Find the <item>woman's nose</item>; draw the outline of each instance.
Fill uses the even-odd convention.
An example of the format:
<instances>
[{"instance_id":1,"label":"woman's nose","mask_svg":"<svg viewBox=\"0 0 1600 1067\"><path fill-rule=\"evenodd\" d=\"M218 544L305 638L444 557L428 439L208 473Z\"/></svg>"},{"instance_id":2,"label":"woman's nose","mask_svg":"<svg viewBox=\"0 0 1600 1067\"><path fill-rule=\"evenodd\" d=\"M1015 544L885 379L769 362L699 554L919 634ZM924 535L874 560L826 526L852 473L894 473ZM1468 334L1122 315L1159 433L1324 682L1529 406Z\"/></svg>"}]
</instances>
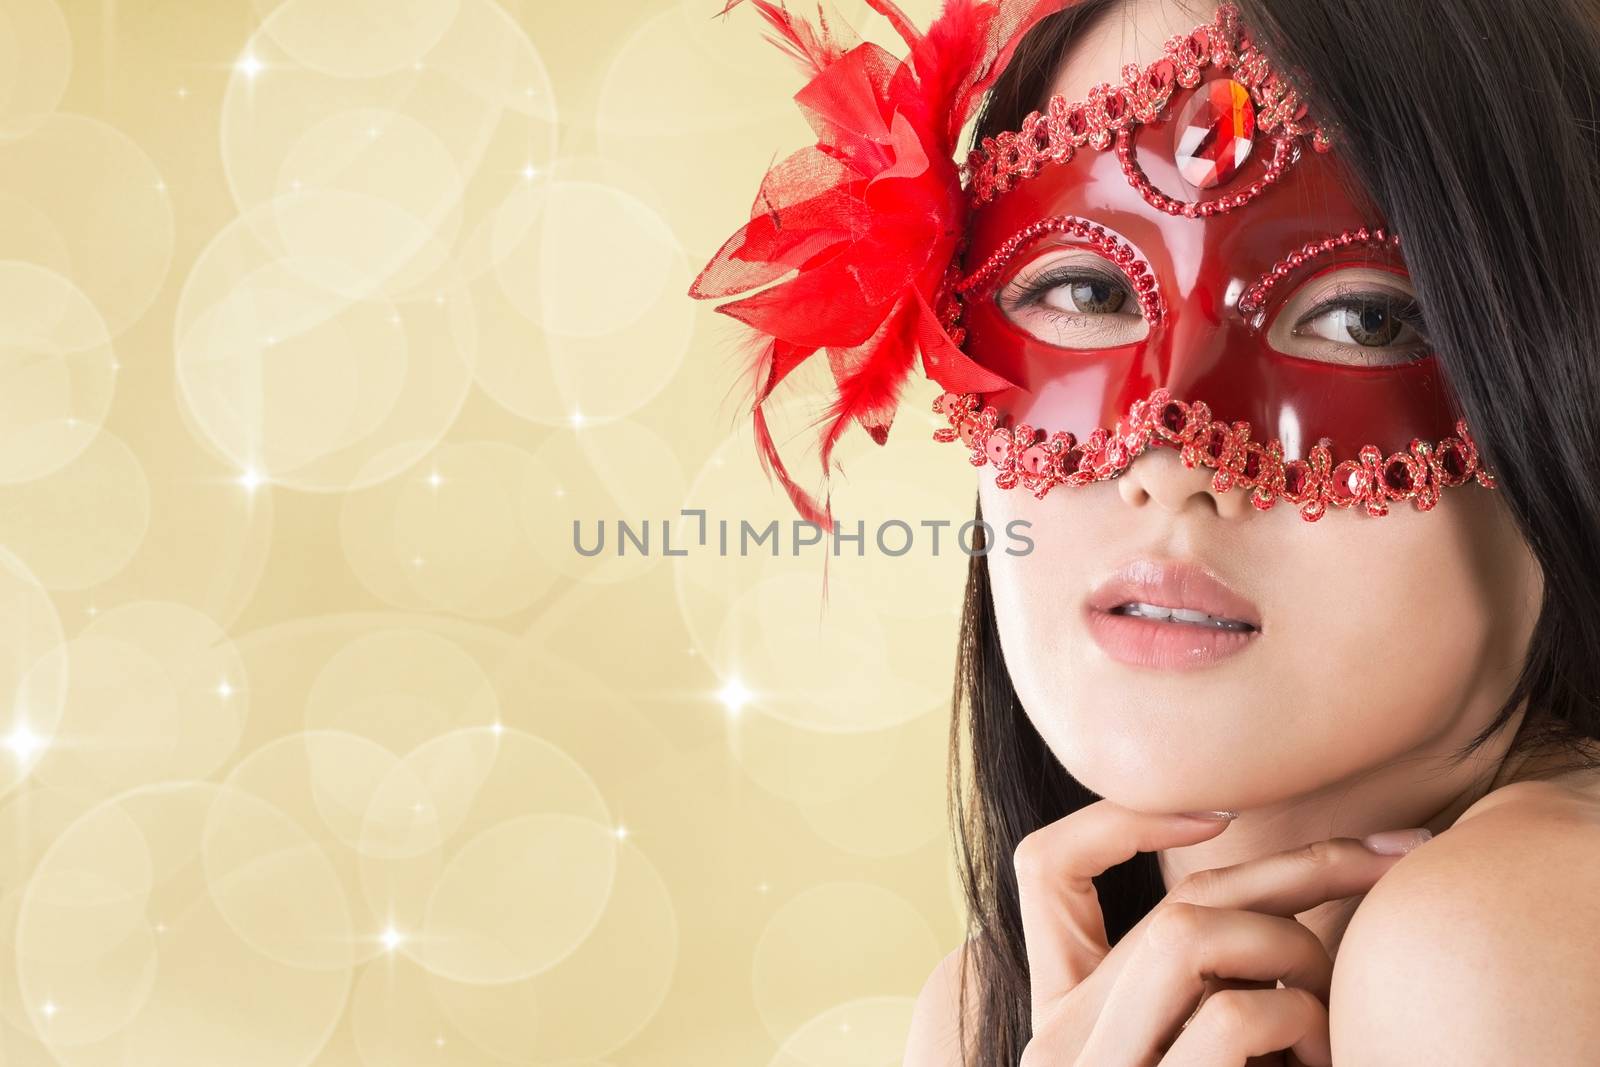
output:
<instances>
[{"instance_id":1,"label":"woman's nose","mask_svg":"<svg viewBox=\"0 0 1600 1067\"><path fill-rule=\"evenodd\" d=\"M1212 486L1215 470L1199 463L1194 468L1185 467L1177 449L1152 445L1115 479L1122 500L1133 506L1158 506L1177 514L1191 508L1206 509L1222 518L1239 519L1252 510L1246 490L1238 486L1219 493Z\"/></svg>"}]
</instances>

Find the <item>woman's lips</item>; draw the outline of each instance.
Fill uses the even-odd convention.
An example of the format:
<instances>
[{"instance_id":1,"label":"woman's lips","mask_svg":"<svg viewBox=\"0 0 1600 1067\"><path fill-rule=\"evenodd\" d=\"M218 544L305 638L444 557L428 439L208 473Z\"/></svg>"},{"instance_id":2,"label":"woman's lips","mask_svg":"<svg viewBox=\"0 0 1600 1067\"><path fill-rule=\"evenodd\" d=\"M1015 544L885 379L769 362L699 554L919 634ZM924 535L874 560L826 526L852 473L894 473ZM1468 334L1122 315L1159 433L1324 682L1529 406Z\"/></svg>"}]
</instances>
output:
<instances>
[{"instance_id":1,"label":"woman's lips","mask_svg":"<svg viewBox=\"0 0 1600 1067\"><path fill-rule=\"evenodd\" d=\"M1111 658L1130 665L1158 669L1193 669L1209 666L1250 646L1262 632L1261 613L1256 606L1199 565L1188 561L1140 558L1127 563L1089 595L1083 608L1091 637ZM1213 625L1152 619L1115 613L1114 609L1135 602L1166 608L1185 609L1244 624L1246 628L1224 628Z\"/></svg>"}]
</instances>

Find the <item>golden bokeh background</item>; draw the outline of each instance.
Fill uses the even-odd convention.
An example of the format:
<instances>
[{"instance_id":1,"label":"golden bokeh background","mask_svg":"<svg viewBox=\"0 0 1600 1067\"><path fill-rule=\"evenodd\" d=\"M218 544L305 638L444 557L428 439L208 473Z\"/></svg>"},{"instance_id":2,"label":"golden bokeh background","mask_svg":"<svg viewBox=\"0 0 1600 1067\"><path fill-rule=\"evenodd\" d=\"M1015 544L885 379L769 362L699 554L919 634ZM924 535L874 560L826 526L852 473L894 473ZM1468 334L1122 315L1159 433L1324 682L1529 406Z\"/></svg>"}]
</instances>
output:
<instances>
[{"instance_id":1,"label":"golden bokeh background","mask_svg":"<svg viewBox=\"0 0 1600 1067\"><path fill-rule=\"evenodd\" d=\"M716 524L795 519L756 463L742 392L746 351L736 325L685 296L692 275L747 214L764 167L811 139L790 97L803 80L746 6L720 19L711 0L0 0L0 675L13 696L0 713L1 1065L468 1065L869 1067L898 1064L916 991L963 929L945 810L944 748L965 555L930 543L921 523L970 519L974 471L932 438L931 382L915 382L886 449L848 435L833 503L846 524L865 522L866 546L841 542L822 601L823 548L716 552ZM807 369L778 404L777 437L803 478L818 470L805 430L823 380ZM662 552L662 521L685 543L684 509L703 509L713 536L675 557ZM880 552L871 533L887 517L919 529L911 552ZM650 552L615 552L616 521L652 526ZM838 8L866 37L899 48L860 0ZM601 555L574 550L573 522L613 526ZM926 26L936 0L906 6Z\"/></svg>"}]
</instances>

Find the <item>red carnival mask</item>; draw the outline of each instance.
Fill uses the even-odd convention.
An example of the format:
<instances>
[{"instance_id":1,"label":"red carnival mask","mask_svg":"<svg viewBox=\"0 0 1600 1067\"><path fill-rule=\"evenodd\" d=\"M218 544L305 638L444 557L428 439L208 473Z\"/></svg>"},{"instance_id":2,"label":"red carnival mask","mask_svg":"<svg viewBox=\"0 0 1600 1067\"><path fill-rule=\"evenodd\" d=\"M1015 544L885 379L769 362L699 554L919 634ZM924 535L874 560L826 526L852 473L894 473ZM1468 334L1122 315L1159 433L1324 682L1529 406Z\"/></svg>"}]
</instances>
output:
<instances>
[{"instance_id":1,"label":"red carnival mask","mask_svg":"<svg viewBox=\"0 0 1600 1067\"><path fill-rule=\"evenodd\" d=\"M1148 447L1176 447L1186 465L1211 467L1216 491L1240 489L1263 511L1283 497L1312 522L1334 505L1383 516L1396 500L1430 510L1444 486L1493 483L1422 335L1401 346L1410 302L1393 288L1370 283L1306 312L1293 306L1314 278L1355 264L1404 277L1397 239L1370 206L1350 195L1354 184L1293 89L1272 71L1225 4L1210 24L1168 40L1160 61L1124 68L1122 85L1099 85L1079 104L1057 96L1013 131L982 142L960 172L942 170L977 89L992 83L1022 31L1066 2L950 3L926 36L917 36L891 6L877 0L912 45L912 64L890 68L869 45L834 53L781 9L755 1L802 56L827 59L797 99L811 110L820 144L772 169L748 225L724 246L690 292L718 296L799 270L797 278L721 308L767 334L755 408L758 442L803 515L826 524L830 517L785 473L761 421L760 406L776 381L815 350L827 350L839 387L821 459L851 417L883 444L900 384L917 349L925 372L947 390L935 404L950 422L935 437L965 442L973 465L994 467L997 485L1046 492L1114 478ZM1350 343L1282 341L1296 322L1339 318ZM967 86L948 131L928 90ZM801 157L830 168L822 184L796 194ZM987 63L977 78L960 72L963 54Z\"/></svg>"}]
</instances>

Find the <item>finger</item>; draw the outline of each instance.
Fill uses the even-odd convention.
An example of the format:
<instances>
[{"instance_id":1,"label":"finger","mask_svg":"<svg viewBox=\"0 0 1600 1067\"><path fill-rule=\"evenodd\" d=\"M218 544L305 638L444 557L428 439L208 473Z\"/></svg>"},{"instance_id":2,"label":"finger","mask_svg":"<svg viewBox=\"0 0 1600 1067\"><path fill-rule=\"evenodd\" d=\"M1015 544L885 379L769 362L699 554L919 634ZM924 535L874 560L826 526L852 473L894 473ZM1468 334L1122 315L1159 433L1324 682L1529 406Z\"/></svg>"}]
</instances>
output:
<instances>
[{"instance_id":1,"label":"finger","mask_svg":"<svg viewBox=\"0 0 1600 1067\"><path fill-rule=\"evenodd\" d=\"M1284 917L1295 916L1322 903L1366 892L1401 856L1374 853L1354 838L1337 838L1318 841L1229 866L1201 870L1189 874L1170 889L1162 902L1188 902L1210 907L1253 911ZM1097 970L1095 979L1111 983L1126 960L1125 945L1130 953L1154 912L1154 908L1129 931Z\"/></svg>"},{"instance_id":2,"label":"finger","mask_svg":"<svg viewBox=\"0 0 1600 1067\"><path fill-rule=\"evenodd\" d=\"M1013 856L1036 1020L1044 1006L1059 998L1090 974L1108 950L1104 919L1092 878L1141 852L1192 844L1217 835L1229 820L1136 812L1105 799L1088 805L1025 836Z\"/></svg>"},{"instance_id":3,"label":"finger","mask_svg":"<svg viewBox=\"0 0 1600 1067\"><path fill-rule=\"evenodd\" d=\"M1272 982L1305 989L1325 1002L1331 983L1333 961L1316 935L1294 919L1247 911L1215 909L1183 902L1165 902L1154 911L1140 939L1110 989L1084 1049L1084 1061L1099 1064L1142 1064L1150 1062L1172 1041L1205 995L1209 978Z\"/></svg>"},{"instance_id":4,"label":"finger","mask_svg":"<svg viewBox=\"0 0 1600 1067\"><path fill-rule=\"evenodd\" d=\"M1222 978L1213 976L1205 979L1204 988L1199 1001L1190 1013L1191 1016L1207 998L1219 990L1232 988L1247 989L1275 988L1278 984L1277 980L1257 980ZM1255 1067L1259 1064L1269 1067L1291 1067L1282 1062L1284 1057L1278 1053L1273 1056L1255 1058L1247 1062L1246 1067Z\"/></svg>"},{"instance_id":5,"label":"finger","mask_svg":"<svg viewBox=\"0 0 1600 1067\"><path fill-rule=\"evenodd\" d=\"M1222 989L1208 998L1158 1063L1158 1067L1238 1067L1248 1058L1287 1049L1308 1067L1332 1067L1326 1005L1306 990L1291 987L1258 990Z\"/></svg>"},{"instance_id":6,"label":"finger","mask_svg":"<svg viewBox=\"0 0 1600 1067\"><path fill-rule=\"evenodd\" d=\"M1292 916L1328 901L1364 893L1402 856L1376 854L1354 838L1332 838L1228 866L1194 872L1172 888L1165 899L1186 901L1213 907L1257 911L1280 916Z\"/></svg>"}]
</instances>

